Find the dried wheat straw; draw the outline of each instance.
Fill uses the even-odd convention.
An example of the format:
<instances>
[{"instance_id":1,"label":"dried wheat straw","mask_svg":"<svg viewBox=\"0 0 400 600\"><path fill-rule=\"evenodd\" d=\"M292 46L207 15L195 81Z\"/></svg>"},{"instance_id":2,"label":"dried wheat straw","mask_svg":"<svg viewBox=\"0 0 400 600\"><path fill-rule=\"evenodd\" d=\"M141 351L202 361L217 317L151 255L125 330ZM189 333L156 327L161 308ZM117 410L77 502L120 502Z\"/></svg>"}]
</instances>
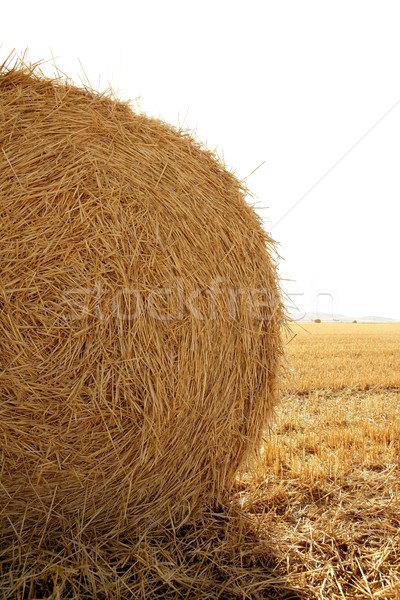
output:
<instances>
[{"instance_id":1,"label":"dried wheat straw","mask_svg":"<svg viewBox=\"0 0 400 600\"><path fill-rule=\"evenodd\" d=\"M19 64L0 68L0 430L2 463L0 497L2 552L11 563L40 566L39 549L90 547L89 543L123 546L122 539L155 535L164 527L178 528L205 506L223 501L239 469L257 448L275 401L281 346L282 310L271 241L251 207L245 201L246 190L213 154L201 147L190 135L155 119L133 112L128 104L60 80L48 80L36 69ZM255 296L263 296L264 306L256 306Z\"/></svg>"}]
</instances>

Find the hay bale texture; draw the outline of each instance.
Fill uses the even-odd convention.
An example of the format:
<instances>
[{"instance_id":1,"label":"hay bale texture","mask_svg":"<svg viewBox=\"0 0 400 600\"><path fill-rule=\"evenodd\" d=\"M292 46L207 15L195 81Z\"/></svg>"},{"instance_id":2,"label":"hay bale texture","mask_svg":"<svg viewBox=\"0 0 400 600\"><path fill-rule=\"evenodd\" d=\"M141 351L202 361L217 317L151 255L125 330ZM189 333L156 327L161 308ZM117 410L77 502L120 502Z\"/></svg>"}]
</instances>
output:
<instances>
[{"instance_id":1,"label":"hay bale texture","mask_svg":"<svg viewBox=\"0 0 400 600\"><path fill-rule=\"evenodd\" d=\"M282 309L273 256L273 245L245 198L246 190L212 153L203 148L186 133L132 110L129 104L61 80L50 80L32 67L2 65L0 76L0 423L1 454L0 523L2 552L58 540L104 535L109 540L126 534L137 535L171 524L177 528L204 505L221 501L238 471L258 447L275 401L281 346Z\"/></svg>"}]
</instances>

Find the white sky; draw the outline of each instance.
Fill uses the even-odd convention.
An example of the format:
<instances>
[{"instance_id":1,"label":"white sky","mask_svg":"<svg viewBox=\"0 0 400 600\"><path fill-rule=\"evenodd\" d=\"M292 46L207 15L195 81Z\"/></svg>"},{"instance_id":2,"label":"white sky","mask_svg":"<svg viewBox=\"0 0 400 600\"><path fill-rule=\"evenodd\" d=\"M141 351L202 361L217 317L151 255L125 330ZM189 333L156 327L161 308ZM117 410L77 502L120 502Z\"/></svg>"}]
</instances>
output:
<instances>
[{"instance_id":1,"label":"white sky","mask_svg":"<svg viewBox=\"0 0 400 600\"><path fill-rule=\"evenodd\" d=\"M14 47L20 55L28 47L31 61L50 60L44 71L53 75L52 54L59 68L79 83L86 75L92 86L102 90L110 83L122 100L139 98L142 111L196 131L197 137L222 155L228 167L242 179L263 163L246 181L256 198L267 229L280 244L281 272L284 288L302 311L331 310L331 300L317 294L332 294L334 312L355 316L376 315L400 319L399 253L400 249L400 3L396 0L289 0L203 1L164 0L60 3L22 0L2 6L0 26L0 63ZM364 135L363 139L288 214L284 216Z\"/></svg>"}]
</instances>

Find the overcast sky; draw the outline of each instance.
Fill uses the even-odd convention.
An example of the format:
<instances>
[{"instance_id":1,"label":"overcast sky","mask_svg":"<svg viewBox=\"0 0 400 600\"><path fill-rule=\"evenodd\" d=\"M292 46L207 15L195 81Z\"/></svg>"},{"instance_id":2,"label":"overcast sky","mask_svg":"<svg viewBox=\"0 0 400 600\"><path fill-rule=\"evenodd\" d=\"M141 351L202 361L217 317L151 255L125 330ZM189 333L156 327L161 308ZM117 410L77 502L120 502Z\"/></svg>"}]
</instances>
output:
<instances>
[{"instance_id":1,"label":"overcast sky","mask_svg":"<svg viewBox=\"0 0 400 600\"><path fill-rule=\"evenodd\" d=\"M218 151L229 168L247 182L266 227L280 244L282 287L302 311L332 311L354 316L376 315L400 319L399 257L400 253L400 2L392 0L319 0L175 1L51 2L23 1L2 5L0 27L0 63L13 48L20 54L28 47L31 61L47 60L44 71L53 74L52 55L58 67L78 83L87 78L92 86L101 90L111 85L121 99L139 99L141 110L197 132L196 137Z\"/></svg>"}]
</instances>

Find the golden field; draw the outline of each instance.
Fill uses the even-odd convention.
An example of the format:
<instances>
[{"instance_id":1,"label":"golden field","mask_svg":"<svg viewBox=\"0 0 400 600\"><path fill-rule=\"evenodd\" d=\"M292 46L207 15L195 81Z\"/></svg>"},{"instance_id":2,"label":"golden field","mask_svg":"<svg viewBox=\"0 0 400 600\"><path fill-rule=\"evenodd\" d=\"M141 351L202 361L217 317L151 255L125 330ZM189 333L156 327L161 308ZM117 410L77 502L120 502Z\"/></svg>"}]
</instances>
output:
<instances>
[{"instance_id":1,"label":"golden field","mask_svg":"<svg viewBox=\"0 0 400 600\"><path fill-rule=\"evenodd\" d=\"M301 323L293 323L287 334L286 352L292 376L291 389L296 392L307 392L317 389L368 389L376 387L380 389L400 386L400 323L388 324L372 323Z\"/></svg>"},{"instance_id":2,"label":"golden field","mask_svg":"<svg viewBox=\"0 0 400 600\"><path fill-rule=\"evenodd\" d=\"M290 373L281 405L277 411L275 423L264 447L258 470L248 482L242 481L243 504L251 515L258 517L260 529L265 532L275 550L276 567L281 568L286 581L281 591L269 597L308 599L332 599L400 598L400 324L375 324L293 323L287 336L286 355Z\"/></svg>"}]
</instances>

